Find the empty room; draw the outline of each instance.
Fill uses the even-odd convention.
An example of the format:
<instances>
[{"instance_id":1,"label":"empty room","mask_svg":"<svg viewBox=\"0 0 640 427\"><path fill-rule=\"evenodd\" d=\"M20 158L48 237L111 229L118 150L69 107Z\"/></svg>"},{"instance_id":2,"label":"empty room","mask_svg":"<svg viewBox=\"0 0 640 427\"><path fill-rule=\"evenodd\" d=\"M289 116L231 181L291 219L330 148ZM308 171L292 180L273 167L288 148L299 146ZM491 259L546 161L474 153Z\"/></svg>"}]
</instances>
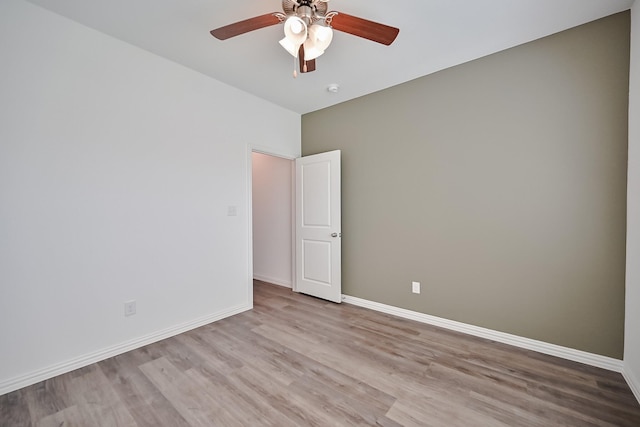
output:
<instances>
[{"instance_id":1,"label":"empty room","mask_svg":"<svg viewBox=\"0 0 640 427\"><path fill-rule=\"evenodd\" d=\"M352 425L413 426L640 426L640 3L636 0L522 0L372 2L363 0L251 0L243 2L148 0L1 0L0 11L0 426L329 426Z\"/></svg>"}]
</instances>

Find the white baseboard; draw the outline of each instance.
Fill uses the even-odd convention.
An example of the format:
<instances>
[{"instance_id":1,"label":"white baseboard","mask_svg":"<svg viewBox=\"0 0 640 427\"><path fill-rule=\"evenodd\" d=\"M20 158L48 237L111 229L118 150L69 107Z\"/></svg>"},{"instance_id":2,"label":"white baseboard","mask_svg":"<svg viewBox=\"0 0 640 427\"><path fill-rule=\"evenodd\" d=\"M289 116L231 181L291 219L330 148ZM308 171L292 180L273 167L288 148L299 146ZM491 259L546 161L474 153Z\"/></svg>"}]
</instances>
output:
<instances>
[{"instance_id":1,"label":"white baseboard","mask_svg":"<svg viewBox=\"0 0 640 427\"><path fill-rule=\"evenodd\" d=\"M640 404L640 381L633 371L629 368L627 364L625 364L622 373L631 390Z\"/></svg>"},{"instance_id":2,"label":"white baseboard","mask_svg":"<svg viewBox=\"0 0 640 427\"><path fill-rule=\"evenodd\" d=\"M542 353L621 373L623 372L623 364L622 360L612 358L561 346L514 335L480 327L396 307L346 295L342 295L343 302L408 319L452 330L487 339Z\"/></svg>"},{"instance_id":3,"label":"white baseboard","mask_svg":"<svg viewBox=\"0 0 640 427\"><path fill-rule=\"evenodd\" d=\"M273 284L289 288L292 288L292 284L291 281L279 279L262 275L256 274L255 275L255 271L253 275L254 279Z\"/></svg>"},{"instance_id":4,"label":"white baseboard","mask_svg":"<svg viewBox=\"0 0 640 427\"><path fill-rule=\"evenodd\" d=\"M74 370L141 347L182 333L251 309L250 305L245 304L174 326L106 348L93 352L22 375L0 382L0 395L2 395L39 382Z\"/></svg>"}]
</instances>

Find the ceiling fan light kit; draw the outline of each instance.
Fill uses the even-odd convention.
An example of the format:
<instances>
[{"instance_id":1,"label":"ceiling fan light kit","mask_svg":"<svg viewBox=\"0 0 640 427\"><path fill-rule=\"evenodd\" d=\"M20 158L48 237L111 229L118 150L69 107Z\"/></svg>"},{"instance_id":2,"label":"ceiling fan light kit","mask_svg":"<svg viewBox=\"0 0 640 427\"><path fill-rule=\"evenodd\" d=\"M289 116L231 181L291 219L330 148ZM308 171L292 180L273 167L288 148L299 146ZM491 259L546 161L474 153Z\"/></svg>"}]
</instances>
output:
<instances>
[{"instance_id":1,"label":"ceiling fan light kit","mask_svg":"<svg viewBox=\"0 0 640 427\"><path fill-rule=\"evenodd\" d=\"M398 35L400 29L335 11L327 12L328 6L328 0L282 0L282 8L284 13L276 12L251 18L218 28L209 32L220 41L249 32L284 22L284 31L285 37L279 41L280 45L295 58L299 60L300 73L310 72L316 70L315 59L322 55L332 42L334 30L340 31L386 45L390 45ZM294 77L298 74L294 71Z\"/></svg>"}]
</instances>

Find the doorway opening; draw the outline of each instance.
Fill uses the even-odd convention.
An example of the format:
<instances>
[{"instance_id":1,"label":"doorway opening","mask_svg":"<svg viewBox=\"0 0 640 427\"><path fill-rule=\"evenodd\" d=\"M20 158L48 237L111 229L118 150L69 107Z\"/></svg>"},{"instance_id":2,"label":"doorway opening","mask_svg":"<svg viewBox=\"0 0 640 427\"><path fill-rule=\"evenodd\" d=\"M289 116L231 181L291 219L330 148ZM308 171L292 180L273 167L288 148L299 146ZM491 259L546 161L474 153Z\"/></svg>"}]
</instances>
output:
<instances>
[{"instance_id":1,"label":"doorway opening","mask_svg":"<svg viewBox=\"0 0 640 427\"><path fill-rule=\"evenodd\" d=\"M294 245L294 176L295 164L294 160L263 153L264 152L251 151L252 189L252 216L253 278L262 281L293 289L294 277L293 249Z\"/></svg>"}]
</instances>

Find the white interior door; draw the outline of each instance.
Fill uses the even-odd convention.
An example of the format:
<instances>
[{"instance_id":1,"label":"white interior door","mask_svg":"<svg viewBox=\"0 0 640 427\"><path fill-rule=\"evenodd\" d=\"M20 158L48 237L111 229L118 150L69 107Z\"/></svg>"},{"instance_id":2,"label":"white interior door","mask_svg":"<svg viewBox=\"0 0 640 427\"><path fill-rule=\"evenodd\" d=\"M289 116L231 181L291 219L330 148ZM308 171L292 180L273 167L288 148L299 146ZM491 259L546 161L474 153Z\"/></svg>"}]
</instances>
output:
<instances>
[{"instance_id":1,"label":"white interior door","mask_svg":"<svg viewBox=\"0 0 640 427\"><path fill-rule=\"evenodd\" d=\"M296 282L295 291L339 303L341 299L341 210L340 150L303 157L296 159Z\"/></svg>"}]
</instances>

